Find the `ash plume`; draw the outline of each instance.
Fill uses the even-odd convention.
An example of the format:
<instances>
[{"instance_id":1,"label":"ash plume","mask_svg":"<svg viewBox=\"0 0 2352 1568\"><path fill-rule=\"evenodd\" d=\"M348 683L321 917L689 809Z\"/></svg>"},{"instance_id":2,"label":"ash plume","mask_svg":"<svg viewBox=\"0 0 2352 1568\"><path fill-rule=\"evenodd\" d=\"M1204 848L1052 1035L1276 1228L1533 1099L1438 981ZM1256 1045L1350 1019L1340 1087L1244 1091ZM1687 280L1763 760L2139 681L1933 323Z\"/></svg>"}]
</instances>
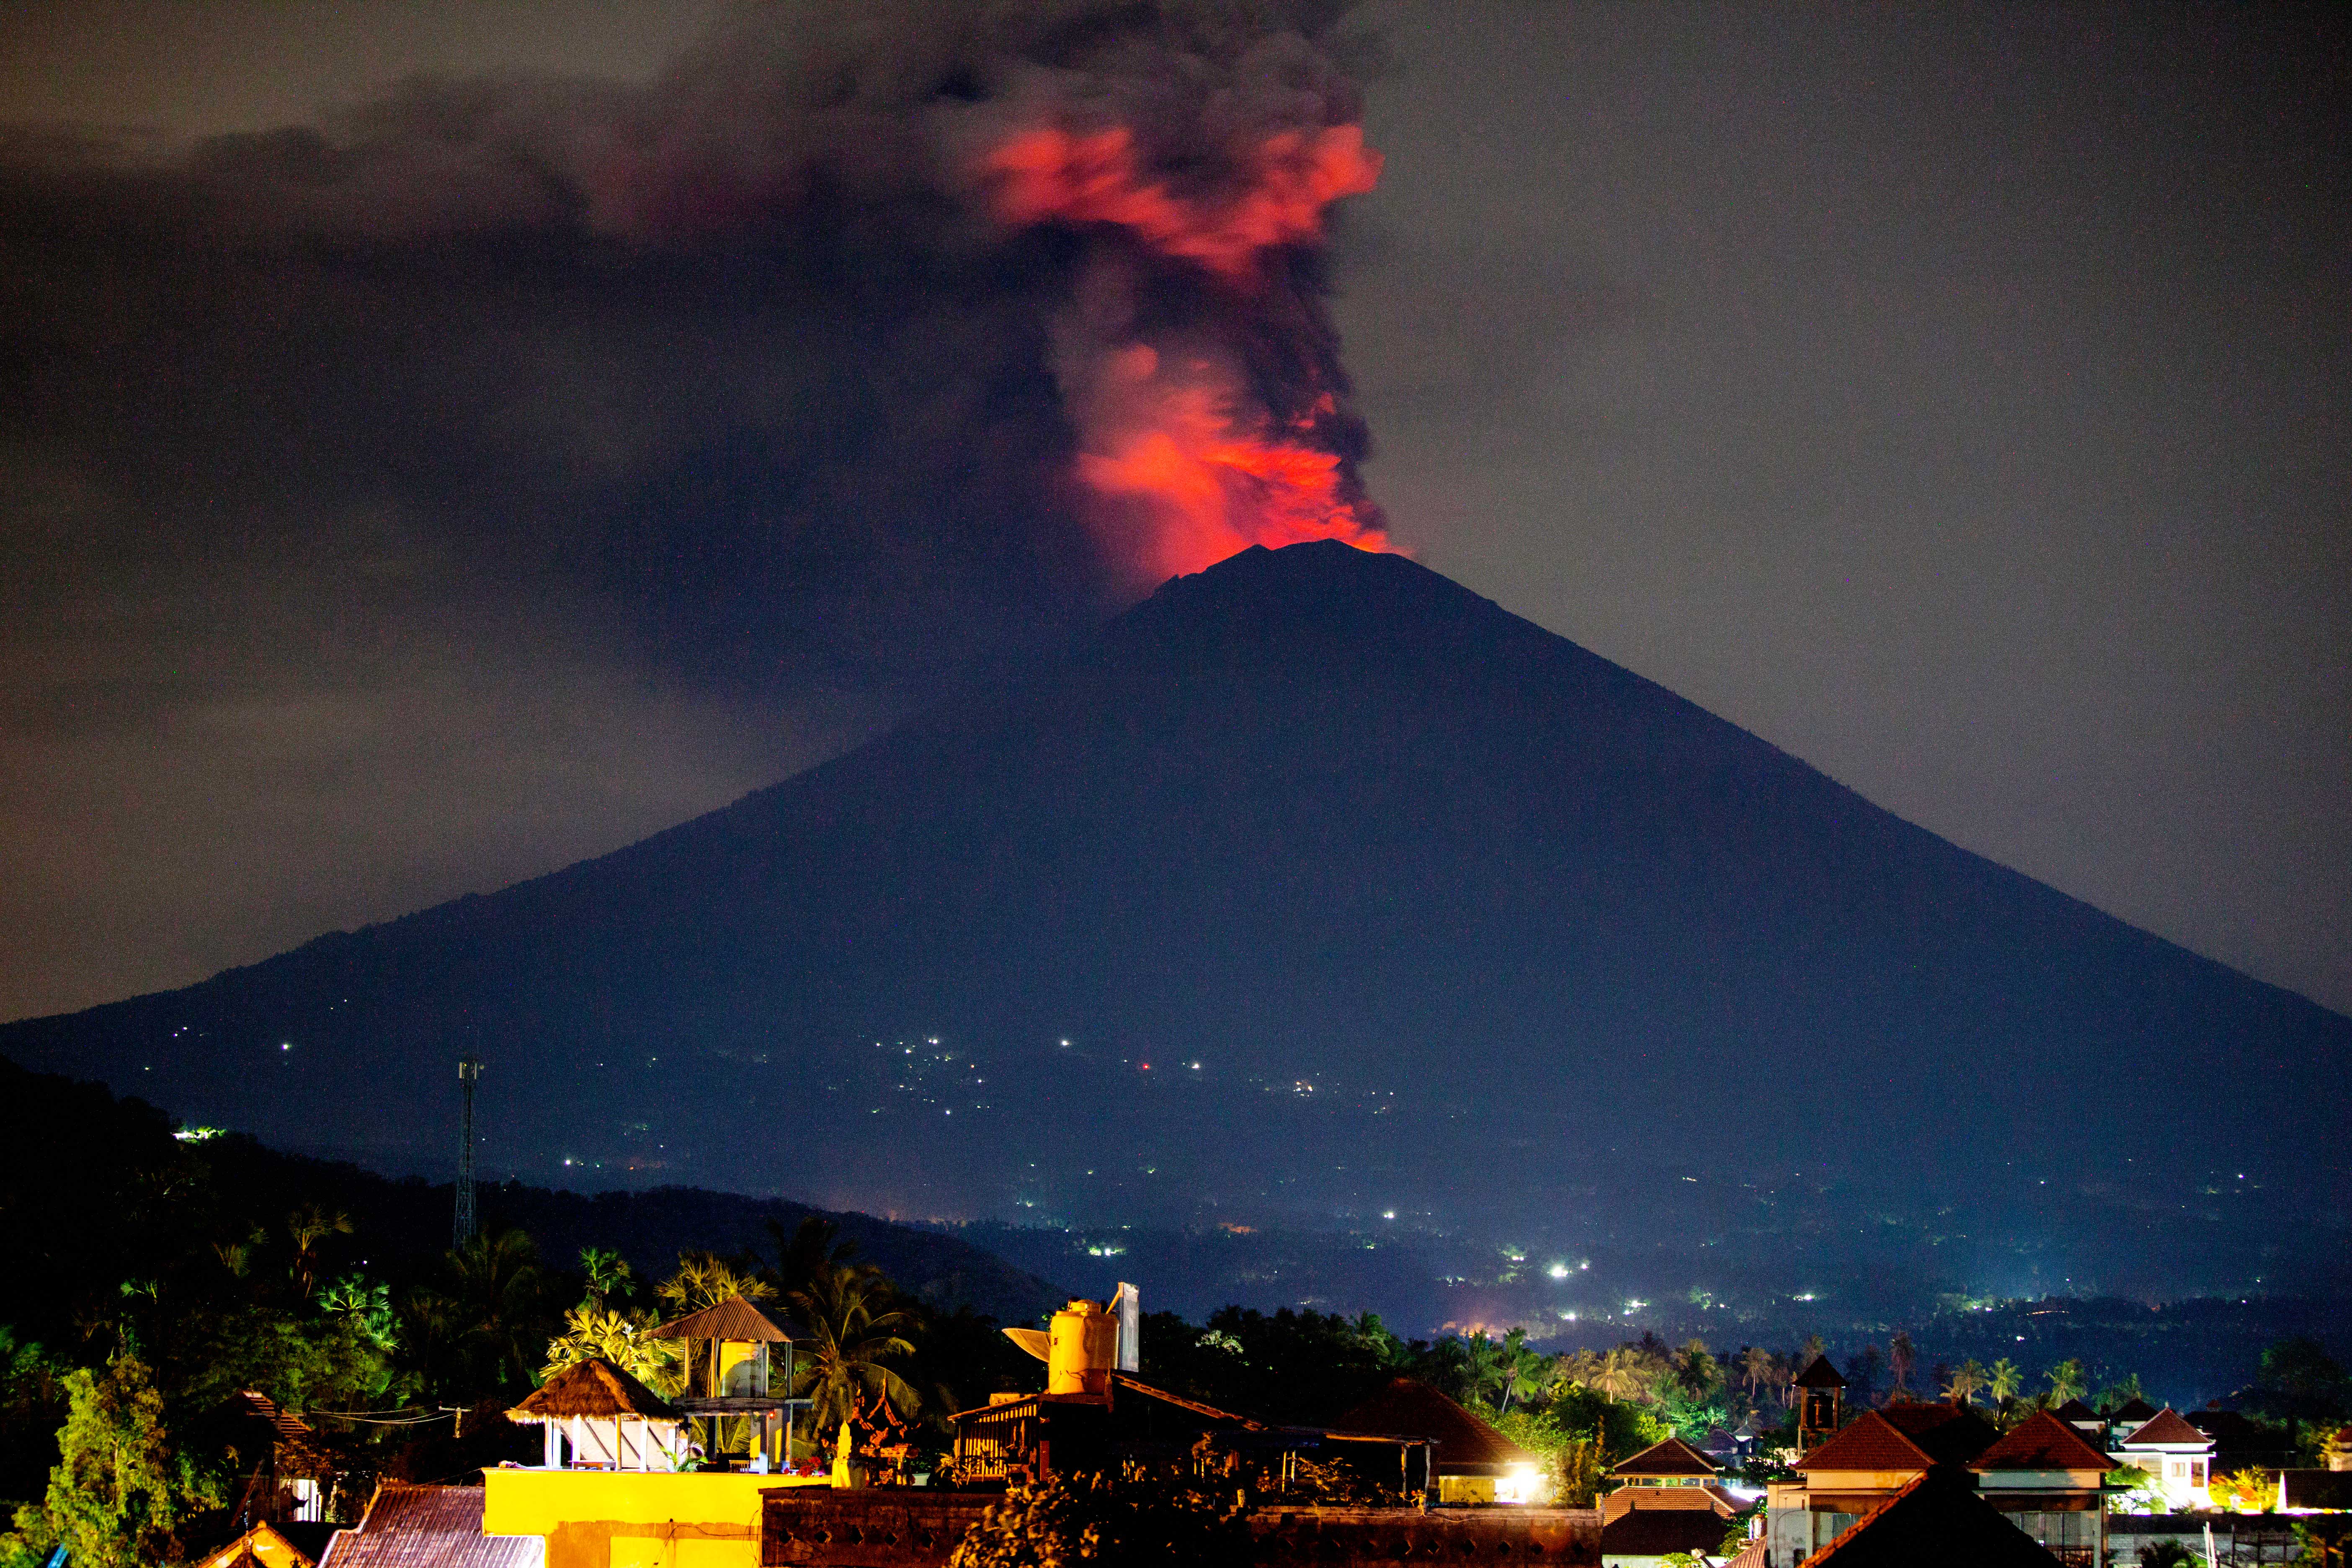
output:
<instances>
[{"instance_id":1,"label":"ash plume","mask_svg":"<svg viewBox=\"0 0 2352 1568\"><path fill-rule=\"evenodd\" d=\"M164 158L82 137L15 137L0 174L0 224L19 266L5 285L14 393L1 416L12 488L75 497L81 549L117 564L284 553L373 519L369 549L446 563L488 600L572 594L671 665L712 680L917 681L1060 626L1250 543L1338 535L1377 549L1386 540L1355 469L1367 448L1325 308L1320 253L1328 208L1377 177L1335 5L965 4L746 7L645 85L524 79L422 79L308 127L212 139Z\"/></svg>"}]
</instances>

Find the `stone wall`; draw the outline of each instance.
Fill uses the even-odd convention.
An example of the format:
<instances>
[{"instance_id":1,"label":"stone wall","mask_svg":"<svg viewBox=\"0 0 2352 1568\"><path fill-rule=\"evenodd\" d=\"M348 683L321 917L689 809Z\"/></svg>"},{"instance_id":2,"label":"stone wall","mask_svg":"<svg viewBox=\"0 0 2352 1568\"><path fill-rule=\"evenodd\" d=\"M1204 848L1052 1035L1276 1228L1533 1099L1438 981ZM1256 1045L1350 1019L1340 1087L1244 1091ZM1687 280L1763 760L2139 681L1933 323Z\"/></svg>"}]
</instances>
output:
<instances>
[{"instance_id":1,"label":"stone wall","mask_svg":"<svg viewBox=\"0 0 2352 1568\"><path fill-rule=\"evenodd\" d=\"M1251 1522L1265 1568L1333 1568L1440 1562L1457 1564L1563 1564L1591 1568L1600 1563L1599 1513L1591 1510L1488 1507L1430 1510L1365 1509L1269 1509L1254 1515ZM994 1499L989 1495L929 1491L924 1489L878 1489L837 1492L814 1490L768 1494L761 1535L761 1560L765 1568L941 1568L967 1529Z\"/></svg>"}]
</instances>

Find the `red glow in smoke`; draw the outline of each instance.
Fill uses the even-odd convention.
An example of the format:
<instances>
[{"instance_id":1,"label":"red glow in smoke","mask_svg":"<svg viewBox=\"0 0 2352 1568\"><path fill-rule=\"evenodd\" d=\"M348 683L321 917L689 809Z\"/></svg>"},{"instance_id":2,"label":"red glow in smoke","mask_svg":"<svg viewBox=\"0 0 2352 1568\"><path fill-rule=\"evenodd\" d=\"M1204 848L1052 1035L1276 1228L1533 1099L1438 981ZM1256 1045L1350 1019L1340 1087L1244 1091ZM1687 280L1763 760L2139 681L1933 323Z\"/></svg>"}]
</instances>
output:
<instances>
[{"instance_id":1,"label":"red glow in smoke","mask_svg":"<svg viewBox=\"0 0 2352 1568\"><path fill-rule=\"evenodd\" d=\"M1383 531L1367 523L1340 494L1339 458L1333 454L1276 439L1253 439L1234 433L1229 416L1203 388L1185 388L1162 399L1156 422L1108 453L1081 452L1078 478L1133 523L1113 526L1135 567L1151 581L1199 571L1254 545L1275 547L1334 537L1370 552L1392 549Z\"/></svg>"},{"instance_id":2,"label":"red glow in smoke","mask_svg":"<svg viewBox=\"0 0 2352 1568\"><path fill-rule=\"evenodd\" d=\"M1130 342L1105 362L1124 390L1110 414L1079 413L1082 444L1076 476L1102 504L1097 522L1115 553L1149 583L1201 570L1244 549L1335 538L1372 552L1393 549L1386 534L1348 495L1340 458L1297 437L1312 433L1312 415L1295 422L1296 437L1266 410L1244 408L1212 368L1196 366L1171 379L1158 376L1159 354L1148 344ZM998 216L1019 226L1049 222L1116 225L1160 254L1201 264L1245 296L1258 280L1259 257L1269 248L1319 240L1329 203L1373 188L1381 164L1355 124L1275 133L1256 147L1239 186L1212 199L1180 195L1139 172L1132 135L1123 127L1082 133L1055 127L1024 132L990 151L982 165Z\"/></svg>"},{"instance_id":3,"label":"red glow in smoke","mask_svg":"<svg viewBox=\"0 0 2352 1568\"><path fill-rule=\"evenodd\" d=\"M1173 195L1163 184L1147 183L1139 174L1131 133L1121 126L1085 134L1053 127L1023 133L990 151L984 162L999 216L1020 226L1048 221L1110 224L1129 229L1160 252L1198 261L1231 278L1252 274L1259 251L1320 237L1323 210L1335 199L1372 190L1380 174L1381 157L1364 146L1360 126L1340 125L1275 134L1258 147L1245 188L1223 201L1202 202Z\"/></svg>"}]
</instances>

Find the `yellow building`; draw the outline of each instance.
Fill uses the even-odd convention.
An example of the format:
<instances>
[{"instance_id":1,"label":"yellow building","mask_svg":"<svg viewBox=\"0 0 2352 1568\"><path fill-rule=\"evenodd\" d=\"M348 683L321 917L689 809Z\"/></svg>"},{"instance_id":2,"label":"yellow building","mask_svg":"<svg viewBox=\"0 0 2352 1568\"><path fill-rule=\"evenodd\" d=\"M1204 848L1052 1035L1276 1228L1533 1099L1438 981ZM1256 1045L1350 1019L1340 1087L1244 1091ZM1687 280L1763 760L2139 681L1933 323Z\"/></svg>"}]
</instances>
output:
<instances>
[{"instance_id":1,"label":"yellow building","mask_svg":"<svg viewBox=\"0 0 2352 1568\"><path fill-rule=\"evenodd\" d=\"M759 1568L761 1493L784 1487L830 1487L828 1479L754 1474L746 1471L676 1473L584 1469L491 1468L483 1472L487 1492L483 1528L488 1534L540 1536L546 1542L545 1568Z\"/></svg>"},{"instance_id":2,"label":"yellow building","mask_svg":"<svg viewBox=\"0 0 2352 1568\"><path fill-rule=\"evenodd\" d=\"M545 1568L758 1568L761 1492L785 1486L830 1486L827 1477L790 1477L750 1470L679 1470L688 1457L685 1414L624 1371L593 1358L561 1371L509 1413L510 1419L546 1427L545 1462L540 1468L499 1468L485 1470L484 1533L541 1537L546 1542ZM718 1347L712 1360L723 1380L728 1352Z\"/></svg>"},{"instance_id":3,"label":"yellow building","mask_svg":"<svg viewBox=\"0 0 2352 1568\"><path fill-rule=\"evenodd\" d=\"M786 1396L793 1376L793 1335L740 1295L649 1330L648 1338L682 1341L685 1386L674 1404L698 1431L703 1452L740 1451L763 1467L778 1466L791 1456L793 1401Z\"/></svg>"}]
</instances>

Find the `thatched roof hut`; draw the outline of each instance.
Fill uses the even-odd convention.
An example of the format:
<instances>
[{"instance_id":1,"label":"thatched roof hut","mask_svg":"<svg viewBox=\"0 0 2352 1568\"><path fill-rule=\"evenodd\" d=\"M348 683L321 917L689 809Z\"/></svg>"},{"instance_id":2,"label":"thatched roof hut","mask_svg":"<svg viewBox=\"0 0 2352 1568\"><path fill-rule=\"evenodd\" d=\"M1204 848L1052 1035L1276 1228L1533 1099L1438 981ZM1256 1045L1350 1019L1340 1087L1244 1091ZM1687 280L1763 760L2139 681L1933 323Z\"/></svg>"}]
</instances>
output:
<instances>
[{"instance_id":1,"label":"thatched roof hut","mask_svg":"<svg viewBox=\"0 0 2352 1568\"><path fill-rule=\"evenodd\" d=\"M549 1468L582 1467L616 1469L673 1468L678 1459L683 1419L678 1409L625 1371L602 1359L592 1358L563 1368L507 1413L511 1420L544 1425L544 1465Z\"/></svg>"},{"instance_id":2,"label":"thatched roof hut","mask_svg":"<svg viewBox=\"0 0 2352 1568\"><path fill-rule=\"evenodd\" d=\"M535 1423L580 1417L604 1419L619 1417L658 1420L677 1420L681 1413L637 1379L604 1360L593 1358L562 1368L507 1414L511 1421Z\"/></svg>"}]
</instances>

